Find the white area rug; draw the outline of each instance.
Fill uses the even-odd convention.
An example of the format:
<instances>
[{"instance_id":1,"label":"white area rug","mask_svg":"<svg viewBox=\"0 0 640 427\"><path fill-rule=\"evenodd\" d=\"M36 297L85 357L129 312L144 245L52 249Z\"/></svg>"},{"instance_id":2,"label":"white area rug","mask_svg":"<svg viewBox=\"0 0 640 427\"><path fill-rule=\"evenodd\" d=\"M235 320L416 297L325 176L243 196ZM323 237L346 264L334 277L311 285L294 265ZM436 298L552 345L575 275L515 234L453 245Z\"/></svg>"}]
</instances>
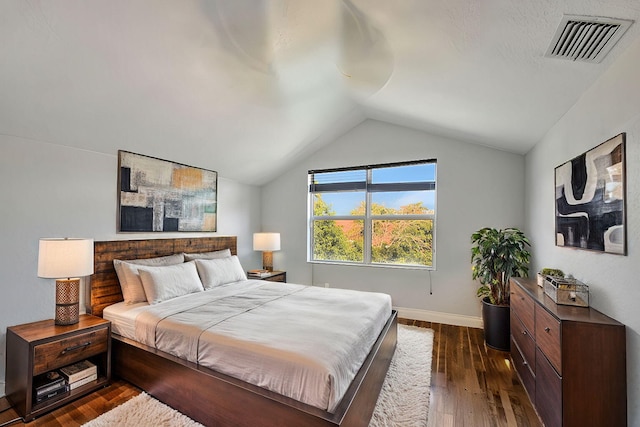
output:
<instances>
[{"instance_id":1,"label":"white area rug","mask_svg":"<svg viewBox=\"0 0 640 427\"><path fill-rule=\"evenodd\" d=\"M203 427L202 425L192 420L186 416L153 398L144 392L119 406L91 421L83 425L83 427L111 427L115 426L122 427L171 427L175 426L184 427Z\"/></svg>"},{"instance_id":2,"label":"white area rug","mask_svg":"<svg viewBox=\"0 0 640 427\"><path fill-rule=\"evenodd\" d=\"M433 344L433 330L403 325L398 325L398 338L397 347L379 397L369 427L422 427L427 425L431 376L431 367Z\"/></svg>"},{"instance_id":3,"label":"white area rug","mask_svg":"<svg viewBox=\"0 0 640 427\"><path fill-rule=\"evenodd\" d=\"M433 346L433 330L403 325L398 325L398 344L372 418L370 427L423 427L427 425L429 402L432 350ZM87 423L82 427L202 427L201 425L144 393L142 393L114 409Z\"/></svg>"}]
</instances>

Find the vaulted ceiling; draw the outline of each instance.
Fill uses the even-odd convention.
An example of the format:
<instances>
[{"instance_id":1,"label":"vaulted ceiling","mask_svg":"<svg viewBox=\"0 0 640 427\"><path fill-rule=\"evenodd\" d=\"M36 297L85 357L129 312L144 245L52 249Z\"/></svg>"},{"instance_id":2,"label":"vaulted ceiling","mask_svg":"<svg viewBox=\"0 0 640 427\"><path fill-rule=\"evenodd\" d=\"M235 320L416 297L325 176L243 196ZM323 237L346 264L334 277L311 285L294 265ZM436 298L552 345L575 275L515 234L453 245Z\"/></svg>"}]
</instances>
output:
<instances>
[{"instance_id":1,"label":"vaulted ceiling","mask_svg":"<svg viewBox=\"0 0 640 427\"><path fill-rule=\"evenodd\" d=\"M544 57L545 53L564 14L612 17L639 21L640 3L635 0L554 0L524 1L502 0L110 0L3 0L0 4L0 134L112 154L123 149L218 171L224 177L252 184L261 184L291 164L369 117L518 153L526 153L640 34L635 22L600 64Z\"/></svg>"}]
</instances>

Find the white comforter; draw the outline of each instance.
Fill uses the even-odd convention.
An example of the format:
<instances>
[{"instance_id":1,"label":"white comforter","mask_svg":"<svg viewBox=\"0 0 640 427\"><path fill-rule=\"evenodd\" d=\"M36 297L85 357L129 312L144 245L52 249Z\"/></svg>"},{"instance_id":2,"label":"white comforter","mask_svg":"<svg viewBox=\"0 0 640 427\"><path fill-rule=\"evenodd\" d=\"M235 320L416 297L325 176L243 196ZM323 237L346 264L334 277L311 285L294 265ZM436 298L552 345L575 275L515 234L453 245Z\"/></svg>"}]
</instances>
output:
<instances>
[{"instance_id":1,"label":"white comforter","mask_svg":"<svg viewBox=\"0 0 640 427\"><path fill-rule=\"evenodd\" d=\"M248 279L150 306L136 317L135 330L137 340L147 345L300 401L333 412L370 350L391 313L391 298L385 294L321 288Z\"/></svg>"}]
</instances>

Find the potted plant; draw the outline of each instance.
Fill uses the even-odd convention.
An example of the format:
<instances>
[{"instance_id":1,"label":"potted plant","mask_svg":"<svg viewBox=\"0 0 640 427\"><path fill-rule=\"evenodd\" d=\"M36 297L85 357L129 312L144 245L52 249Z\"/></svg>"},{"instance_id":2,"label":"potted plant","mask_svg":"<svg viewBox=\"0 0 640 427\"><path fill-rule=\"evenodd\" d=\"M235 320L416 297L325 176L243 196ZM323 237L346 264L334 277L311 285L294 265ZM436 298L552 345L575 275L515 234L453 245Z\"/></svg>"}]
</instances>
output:
<instances>
[{"instance_id":1,"label":"potted plant","mask_svg":"<svg viewBox=\"0 0 640 427\"><path fill-rule=\"evenodd\" d=\"M563 278L565 275L563 271L559 269L549 268L544 268L538 272L537 275L537 282L538 286L543 287L544 287L544 281L546 276L558 277Z\"/></svg>"},{"instance_id":2,"label":"potted plant","mask_svg":"<svg viewBox=\"0 0 640 427\"><path fill-rule=\"evenodd\" d=\"M500 350L508 351L510 347L509 296L510 298L509 279L515 276L526 277L528 273L528 268L530 253L527 248L531 244L523 232L516 228L497 229L485 227L472 234L471 239L473 245L471 250L472 274L473 279L478 280L481 284L477 291L477 295L482 298L483 306L483 319L486 343L489 347Z\"/></svg>"}]
</instances>

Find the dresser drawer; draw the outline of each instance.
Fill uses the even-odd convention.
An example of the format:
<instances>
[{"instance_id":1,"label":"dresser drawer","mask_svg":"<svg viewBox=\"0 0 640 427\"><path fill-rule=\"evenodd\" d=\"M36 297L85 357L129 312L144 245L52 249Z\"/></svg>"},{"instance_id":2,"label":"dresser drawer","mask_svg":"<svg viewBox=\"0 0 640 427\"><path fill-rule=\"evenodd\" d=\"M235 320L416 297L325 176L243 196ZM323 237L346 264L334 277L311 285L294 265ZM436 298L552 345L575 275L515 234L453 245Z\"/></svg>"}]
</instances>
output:
<instances>
[{"instance_id":1,"label":"dresser drawer","mask_svg":"<svg viewBox=\"0 0 640 427\"><path fill-rule=\"evenodd\" d=\"M535 375L535 343L531 334L525 327L515 312L512 309L511 314L510 322L511 334L514 340L517 344L521 352L525 362L527 362Z\"/></svg>"},{"instance_id":2,"label":"dresser drawer","mask_svg":"<svg viewBox=\"0 0 640 427\"><path fill-rule=\"evenodd\" d=\"M560 341L561 337L560 322L540 305L536 305L535 310L536 321L535 324L535 340L538 346L549 360L560 376L562 376L562 355Z\"/></svg>"},{"instance_id":3,"label":"dresser drawer","mask_svg":"<svg viewBox=\"0 0 640 427\"><path fill-rule=\"evenodd\" d=\"M535 323L535 302L525 291L518 286L511 286L510 304L512 311L513 309L529 332L534 333Z\"/></svg>"},{"instance_id":4,"label":"dresser drawer","mask_svg":"<svg viewBox=\"0 0 640 427\"><path fill-rule=\"evenodd\" d=\"M38 345L34 347L34 360L33 375L44 373L107 351L108 347L108 328L102 328L86 333L80 334L43 344Z\"/></svg>"},{"instance_id":5,"label":"dresser drawer","mask_svg":"<svg viewBox=\"0 0 640 427\"><path fill-rule=\"evenodd\" d=\"M520 377L531 401L535 403L536 389L536 382L535 375L531 368L535 368L535 363L531 364L529 362L525 361L520 348L515 340L512 340L512 357L514 366Z\"/></svg>"},{"instance_id":6,"label":"dresser drawer","mask_svg":"<svg viewBox=\"0 0 640 427\"><path fill-rule=\"evenodd\" d=\"M541 418L544 423L545 427L558 427L562 426L563 403L562 384L562 379L558 375L545 356L538 350L536 361L536 381L537 387L541 392L537 393L535 399L535 405Z\"/></svg>"}]
</instances>

